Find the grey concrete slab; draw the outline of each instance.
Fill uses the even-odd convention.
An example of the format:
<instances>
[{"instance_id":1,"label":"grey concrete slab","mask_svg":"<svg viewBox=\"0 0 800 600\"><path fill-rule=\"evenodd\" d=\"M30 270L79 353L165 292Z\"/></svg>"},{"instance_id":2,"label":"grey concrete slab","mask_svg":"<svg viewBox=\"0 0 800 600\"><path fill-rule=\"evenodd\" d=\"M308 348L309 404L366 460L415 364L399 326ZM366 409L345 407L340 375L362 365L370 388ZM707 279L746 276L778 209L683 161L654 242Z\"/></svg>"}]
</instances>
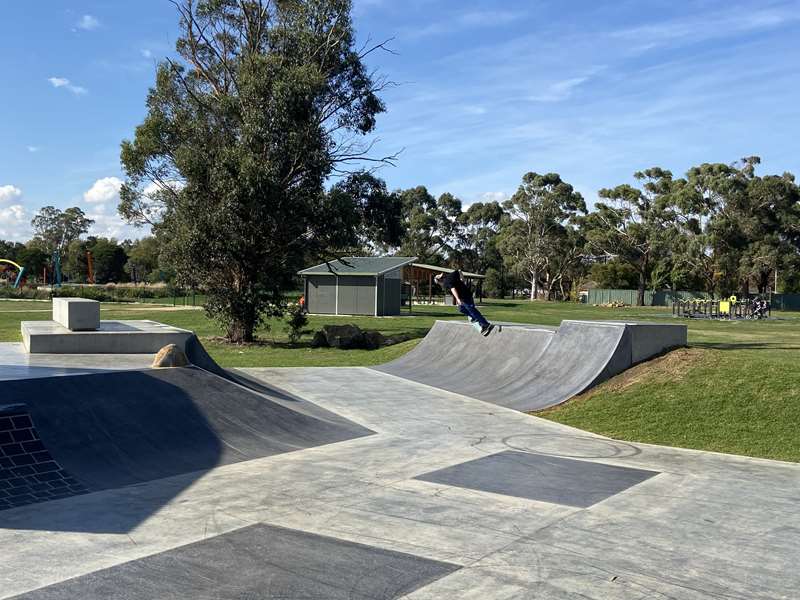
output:
<instances>
[{"instance_id":1,"label":"grey concrete slab","mask_svg":"<svg viewBox=\"0 0 800 600\"><path fill-rule=\"evenodd\" d=\"M642 482L658 474L652 471L622 467L600 463L507 450L502 452L442 469L415 477L419 480L554 503L585 508Z\"/></svg>"},{"instance_id":2,"label":"grey concrete slab","mask_svg":"<svg viewBox=\"0 0 800 600\"><path fill-rule=\"evenodd\" d=\"M125 370L136 370L148 368L152 362L154 354L118 354L114 355L100 354L69 354L29 354L21 343L2 342L0 346L0 381L95 373Z\"/></svg>"},{"instance_id":3,"label":"grey concrete slab","mask_svg":"<svg viewBox=\"0 0 800 600\"><path fill-rule=\"evenodd\" d=\"M503 325L502 330L482 338L466 323L459 321L437 321L426 337L417 347L395 361L374 368L379 371L522 411L539 410L561 403L639 362L673 348L687 344L687 326L640 323L581 321L565 320L556 331L533 328L528 325Z\"/></svg>"},{"instance_id":4,"label":"grey concrete slab","mask_svg":"<svg viewBox=\"0 0 800 600\"><path fill-rule=\"evenodd\" d=\"M375 431L375 435L216 467L200 474L186 474L0 512L0 599L22 594L261 523L282 527L464 567L406 595L415 599L452 598L482 600L489 598L587 599L631 598L796 600L800 574L795 567L800 557L800 465L618 441L580 431L482 401L363 368L321 369L247 369L245 374L283 392L287 404L298 398ZM418 480L421 475L509 450L521 451L661 473L585 509ZM190 597L214 596L198 579ZM132 522L129 514L148 515Z\"/></svg>"},{"instance_id":5,"label":"grey concrete slab","mask_svg":"<svg viewBox=\"0 0 800 600\"><path fill-rule=\"evenodd\" d=\"M16 596L16 600L72 600L78 598L102 598L106 600L129 600L147 598L163 600L183 600L187 598L213 598L217 600L311 598L330 600L389 600L398 598L457 570L459 566L368 546L273 526L253 525L200 542L96 572L32 592Z\"/></svg>"},{"instance_id":6,"label":"grey concrete slab","mask_svg":"<svg viewBox=\"0 0 800 600\"><path fill-rule=\"evenodd\" d=\"M149 320L132 320L128 321L100 321L99 327L92 331L70 330L55 321L21 321L21 333L24 347L31 353L56 354L154 354L167 344L175 344L183 349L186 343L194 334L190 331Z\"/></svg>"}]
</instances>

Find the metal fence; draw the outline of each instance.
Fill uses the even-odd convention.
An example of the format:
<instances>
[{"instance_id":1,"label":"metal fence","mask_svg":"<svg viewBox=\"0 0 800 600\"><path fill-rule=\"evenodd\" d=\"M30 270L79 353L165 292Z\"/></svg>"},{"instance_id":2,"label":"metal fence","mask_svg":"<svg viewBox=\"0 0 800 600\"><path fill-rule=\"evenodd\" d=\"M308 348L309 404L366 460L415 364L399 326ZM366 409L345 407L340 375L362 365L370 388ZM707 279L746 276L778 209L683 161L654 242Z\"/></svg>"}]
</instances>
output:
<instances>
[{"instance_id":1,"label":"metal fence","mask_svg":"<svg viewBox=\"0 0 800 600\"><path fill-rule=\"evenodd\" d=\"M619 303L633 306L637 304L638 296L638 290L622 289L602 289L598 288L588 290L587 304L600 304ZM644 306L670 306L673 301L697 299L709 298L708 294L702 292L662 290L654 292L651 290L645 290Z\"/></svg>"},{"instance_id":2,"label":"metal fence","mask_svg":"<svg viewBox=\"0 0 800 600\"><path fill-rule=\"evenodd\" d=\"M587 303L591 305L617 303L633 306L637 304L638 290L622 289L599 289L588 289ZM663 290L659 291L645 290L644 306L671 306L673 302L697 299L711 299L710 295L704 292ZM773 310L782 310L795 311L800 310L800 294L770 294L768 299Z\"/></svg>"}]
</instances>

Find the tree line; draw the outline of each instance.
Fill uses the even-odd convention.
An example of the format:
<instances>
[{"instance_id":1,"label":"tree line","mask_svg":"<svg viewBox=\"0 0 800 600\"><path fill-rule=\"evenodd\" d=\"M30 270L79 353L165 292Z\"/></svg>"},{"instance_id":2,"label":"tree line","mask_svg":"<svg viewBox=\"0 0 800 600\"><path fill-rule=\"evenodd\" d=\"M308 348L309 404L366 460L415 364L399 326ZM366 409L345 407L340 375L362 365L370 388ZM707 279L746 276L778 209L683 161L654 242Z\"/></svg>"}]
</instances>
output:
<instances>
[{"instance_id":1,"label":"tree line","mask_svg":"<svg viewBox=\"0 0 800 600\"><path fill-rule=\"evenodd\" d=\"M89 259L91 254L92 265L91 274L95 283L147 283L170 282L174 277L174 271L160 263L158 241L151 236L136 240L119 241L101 236L86 236L93 223L78 206L61 210L50 205L39 210L32 221L34 236L25 243L0 240L0 258L11 259L26 268L26 283L54 283L56 263L60 263L62 281L69 283L87 283L90 279ZM7 282L14 282L15 274L0 278Z\"/></svg>"}]
</instances>

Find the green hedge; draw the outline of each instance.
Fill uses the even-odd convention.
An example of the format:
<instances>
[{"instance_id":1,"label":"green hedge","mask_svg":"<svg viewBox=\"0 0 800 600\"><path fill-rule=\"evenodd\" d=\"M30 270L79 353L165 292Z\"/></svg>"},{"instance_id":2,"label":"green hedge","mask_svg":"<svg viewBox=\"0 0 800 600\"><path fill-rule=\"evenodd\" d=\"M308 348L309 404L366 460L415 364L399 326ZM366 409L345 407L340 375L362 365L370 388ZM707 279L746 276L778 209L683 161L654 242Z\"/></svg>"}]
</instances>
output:
<instances>
[{"instance_id":1,"label":"green hedge","mask_svg":"<svg viewBox=\"0 0 800 600\"><path fill-rule=\"evenodd\" d=\"M25 287L21 288L14 288L9 286L7 287L0 287L0 298L17 299L25 299L48 300L51 298L49 290L40 290L36 288Z\"/></svg>"}]
</instances>

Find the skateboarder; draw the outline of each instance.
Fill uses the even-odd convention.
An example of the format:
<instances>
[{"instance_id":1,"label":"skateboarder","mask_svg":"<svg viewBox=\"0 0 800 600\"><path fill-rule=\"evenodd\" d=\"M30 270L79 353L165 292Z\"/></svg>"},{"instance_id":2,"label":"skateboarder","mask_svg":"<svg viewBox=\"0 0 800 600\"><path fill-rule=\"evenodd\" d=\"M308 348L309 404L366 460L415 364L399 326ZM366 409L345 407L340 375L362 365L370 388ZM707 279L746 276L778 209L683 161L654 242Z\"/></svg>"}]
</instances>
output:
<instances>
[{"instance_id":1,"label":"skateboarder","mask_svg":"<svg viewBox=\"0 0 800 600\"><path fill-rule=\"evenodd\" d=\"M462 279L458 270L455 270L447 274L443 273L438 274L434 279L445 291L452 294L458 306L458 310L473 322L477 322L481 328L481 333L487 337L494 327L480 312L475 306L473 297L469 289Z\"/></svg>"}]
</instances>

